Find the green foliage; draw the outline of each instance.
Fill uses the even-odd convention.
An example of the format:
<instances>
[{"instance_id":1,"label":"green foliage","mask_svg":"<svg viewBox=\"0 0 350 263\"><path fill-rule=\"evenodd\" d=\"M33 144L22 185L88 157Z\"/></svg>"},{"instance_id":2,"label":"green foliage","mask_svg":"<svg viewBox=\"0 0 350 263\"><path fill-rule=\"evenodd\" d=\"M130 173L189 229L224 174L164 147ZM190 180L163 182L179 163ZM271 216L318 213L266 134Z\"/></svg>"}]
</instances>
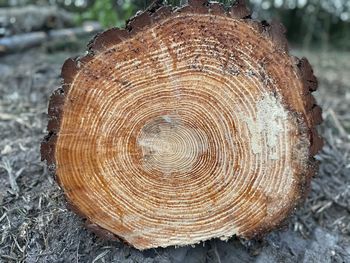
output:
<instances>
[{"instance_id":1,"label":"green foliage","mask_svg":"<svg viewBox=\"0 0 350 263\"><path fill-rule=\"evenodd\" d=\"M125 20L129 18L133 14L135 7L130 0L119 1L120 5L117 5L114 0L95 0L92 5L91 5L77 15L77 21L80 22L88 20L96 20L100 22L104 27L118 26L122 26Z\"/></svg>"},{"instance_id":2,"label":"green foliage","mask_svg":"<svg viewBox=\"0 0 350 263\"><path fill-rule=\"evenodd\" d=\"M82 13L82 19L87 20L97 20L104 26L111 26L116 24L117 22L117 15L113 8L112 1L110 0L97 0L99 1L95 1L91 8L90 8L86 11Z\"/></svg>"}]
</instances>

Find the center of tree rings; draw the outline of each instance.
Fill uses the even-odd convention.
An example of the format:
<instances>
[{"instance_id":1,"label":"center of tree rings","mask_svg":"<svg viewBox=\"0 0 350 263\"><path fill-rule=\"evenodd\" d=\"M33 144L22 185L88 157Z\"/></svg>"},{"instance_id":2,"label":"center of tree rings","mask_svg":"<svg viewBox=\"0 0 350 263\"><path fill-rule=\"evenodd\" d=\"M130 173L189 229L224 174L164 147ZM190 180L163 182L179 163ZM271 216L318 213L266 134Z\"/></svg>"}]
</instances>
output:
<instances>
[{"instance_id":1,"label":"center of tree rings","mask_svg":"<svg viewBox=\"0 0 350 263\"><path fill-rule=\"evenodd\" d=\"M196 169L200 164L202 155L208 150L208 140L206 134L198 129L188 127L189 124L186 124L185 120L180 119L175 115L166 115L155 119L145 125L138 136L137 142L141 150L141 157L143 160L143 164L145 171L162 173L166 175L177 174L184 174Z\"/></svg>"}]
</instances>

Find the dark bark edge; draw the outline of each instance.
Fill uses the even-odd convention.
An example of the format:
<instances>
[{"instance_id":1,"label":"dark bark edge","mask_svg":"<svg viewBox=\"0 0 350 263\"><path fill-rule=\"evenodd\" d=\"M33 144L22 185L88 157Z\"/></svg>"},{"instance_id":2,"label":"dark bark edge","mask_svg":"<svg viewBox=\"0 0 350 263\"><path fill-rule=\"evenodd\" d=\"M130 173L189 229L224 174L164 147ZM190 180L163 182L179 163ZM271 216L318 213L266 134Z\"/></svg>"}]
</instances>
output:
<instances>
[{"instance_id":1,"label":"dark bark edge","mask_svg":"<svg viewBox=\"0 0 350 263\"><path fill-rule=\"evenodd\" d=\"M55 147L58 136L63 115L65 101L71 85L80 69L98 53L106 51L113 46L127 39L131 38L137 33L165 18L180 13L212 14L242 20L253 27L266 37L272 40L280 51L288 53L288 44L285 34L285 29L283 25L277 22L273 22L270 24L265 21L261 22L251 19L251 13L244 0L238 0L234 5L227 9L222 4L216 3L210 3L205 0L189 0L188 5L178 8L172 8L169 6L165 6L156 1L148 8L142 12L138 12L135 16L128 20L124 29L112 28L98 34L92 39L88 45L88 52L86 56L67 59L62 67L61 76L63 80L62 86L53 92L50 98L48 110L48 119L47 134L44 138L41 144L41 157L42 161L46 160L50 173L54 174L58 184L62 186L56 173ZM318 163L314 157L323 146L323 140L318 134L316 128L322 121L321 107L317 106L312 93L317 90L318 84L310 64L306 58L299 59L295 57L291 57L303 82L305 97L305 109L307 109L307 114L303 117L308 124L308 131L310 143L309 156L309 169L307 174L303 175L304 179L300 186L300 197L296 205L287 211L288 216L292 214L297 206L304 201L310 190L311 179L317 173L318 167ZM67 207L86 220L86 227L101 237L111 240L123 239L92 222L66 197L67 203ZM249 239L262 237L271 230L283 227L287 223L287 218L273 224L266 225L256 231L244 234L243 237Z\"/></svg>"}]
</instances>

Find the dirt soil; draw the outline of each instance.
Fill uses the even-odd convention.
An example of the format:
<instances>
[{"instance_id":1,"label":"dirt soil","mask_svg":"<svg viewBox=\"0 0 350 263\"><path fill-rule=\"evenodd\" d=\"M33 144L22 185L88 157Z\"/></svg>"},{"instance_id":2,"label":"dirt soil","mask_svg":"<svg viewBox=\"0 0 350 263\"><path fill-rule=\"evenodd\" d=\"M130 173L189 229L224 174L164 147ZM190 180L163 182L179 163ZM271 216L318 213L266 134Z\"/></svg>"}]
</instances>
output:
<instances>
[{"instance_id":1,"label":"dirt soil","mask_svg":"<svg viewBox=\"0 0 350 263\"><path fill-rule=\"evenodd\" d=\"M284 229L273 232L262 240L246 241L233 237L227 242L214 239L193 247L189 246L178 248L154 249L139 251L119 242L104 241L85 229L83 220L67 209L62 193L40 159L39 146L46 132L47 103L50 93L60 85L60 67L67 57L82 54L84 49L82 45L76 43L69 46L71 50L65 50L60 46L33 49L22 53L0 57L0 225L0 262L166 262L259 262L264 263L287 262L350 262L350 73L350 53L328 52L329 53L296 51L297 55L305 55L310 58L320 82L320 88L316 95L324 110L323 115L325 120L320 130L326 141L325 146L317 158L321 162L319 175L312 181L312 190L304 205L298 209Z\"/></svg>"}]
</instances>

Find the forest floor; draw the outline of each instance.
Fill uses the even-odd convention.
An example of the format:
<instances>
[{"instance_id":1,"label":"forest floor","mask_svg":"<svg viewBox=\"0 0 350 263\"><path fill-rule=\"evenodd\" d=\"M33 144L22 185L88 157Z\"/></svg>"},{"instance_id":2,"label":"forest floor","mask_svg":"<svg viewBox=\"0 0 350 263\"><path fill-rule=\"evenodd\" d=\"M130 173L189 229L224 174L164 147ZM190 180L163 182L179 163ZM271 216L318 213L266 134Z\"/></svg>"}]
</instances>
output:
<instances>
[{"instance_id":1,"label":"forest floor","mask_svg":"<svg viewBox=\"0 0 350 263\"><path fill-rule=\"evenodd\" d=\"M350 73L350 53L330 52L326 53L295 51L298 56L305 55L311 60L320 83L319 91L315 94L319 103L324 109L323 115L325 120L319 130L325 139L325 146L317 158L321 163L319 173L312 183L312 190L305 203L291 218L285 229L273 232L260 241L244 241L233 237L227 242L214 239L193 247L189 246L178 248L154 249L139 251L121 243L102 240L85 229L82 220L72 212L66 209L62 192L47 171L44 163L40 161L39 146L46 132L47 104L50 93L60 85L60 68L65 58L83 53L83 47L77 43L72 43L69 50L65 50L59 45L39 48L20 53L0 57L0 262L164 262L259 262L263 263L290 262L320 263L325 262L350 262Z\"/></svg>"}]
</instances>

